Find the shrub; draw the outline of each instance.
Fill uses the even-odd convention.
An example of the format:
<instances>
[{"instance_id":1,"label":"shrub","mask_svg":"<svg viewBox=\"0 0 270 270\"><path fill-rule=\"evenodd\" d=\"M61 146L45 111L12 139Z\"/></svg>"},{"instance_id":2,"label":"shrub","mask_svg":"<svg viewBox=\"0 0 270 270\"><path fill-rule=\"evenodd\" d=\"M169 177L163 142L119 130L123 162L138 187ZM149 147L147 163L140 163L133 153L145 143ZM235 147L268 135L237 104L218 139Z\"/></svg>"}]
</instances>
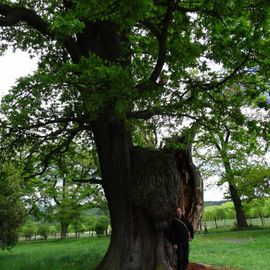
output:
<instances>
[{"instance_id":1,"label":"shrub","mask_svg":"<svg viewBox=\"0 0 270 270\"><path fill-rule=\"evenodd\" d=\"M36 234L38 230L38 225L37 227L36 223L32 223L28 222L30 223L25 223L27 224L22 227L22 232L23 236L29 239L30 241L32 237L32 236Z\"/></svg>"},{"instance_id":2,"label":"shrub","mask_svg":"<svg viewBox=\"0 0 270 270\"><path fill-rule=\"evenodd\" d=\"M110 221L109 223L109 218L106 216L98 216L95 223L94 230L98 236L104 235L105 231L106 233L108 228Z\"/></svg>"},{"instance_id":3,"label":"shrub","mask_svg":"<svg viewBox=\"0 0 270 270\"><path fill-rule=\"evenodd\" d=\"M18 237L18 229L22 223L25 210L20 200L21 193L20 187L18 171L11 167L5 166L1 163L0 178L0 248L5 249L9 249L13 247L17 243Z\"/></svg>"},{"instance_id":4,"label":"shrub","mask_svg":"<svg viewBox=\"0 0 270 270\"><path fill-rule=\"evenodd\" d=\"M44 223L46 224L40 224L38 227L38 234L43 237L44 240L45 238L45 241L48 237L48 235L50 231L50 227L48 223Z\"/></svg>"}]
</instances>

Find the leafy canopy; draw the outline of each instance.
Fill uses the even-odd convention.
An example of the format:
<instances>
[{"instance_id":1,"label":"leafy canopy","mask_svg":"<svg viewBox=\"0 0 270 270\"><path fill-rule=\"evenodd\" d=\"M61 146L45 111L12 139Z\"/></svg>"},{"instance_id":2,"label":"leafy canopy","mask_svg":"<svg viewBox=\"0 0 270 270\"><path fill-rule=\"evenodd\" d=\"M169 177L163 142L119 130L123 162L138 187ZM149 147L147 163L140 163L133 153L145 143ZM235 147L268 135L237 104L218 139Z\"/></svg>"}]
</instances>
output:
<instances>
[{"instance_id":1,"label":"leafy canopy","mask_svg":"<svg viewBox=\"0 0 270 270\"><path fill-rule=\"evenodd\" d=\"M245 116L241 113L242 99L249 105L269 109L269 25L269 1L212 1L204 0L192 2L186 1L155 0L113 1L38 1L24 0L22 1L0 1L1 53L9 46L27 51L34 56L39 56L39 66L35 73L20 79L17 84L3 100L1 110L3 117L1 123L5 130L3 137L10 144L25 152L25 156L30 163L39 160L47 166L51 157L64 152L71 142L91 136L94 122L106 119L122 119L131 125L156 117L163 128L166 124L171 133L173 123L181 124L184 119L201 124L214 122L222 114L239 126L245 121ZM219 69L212 69L214 64ZM27 152L23 146L27 144Z\"/></svg>"}]
</instances>

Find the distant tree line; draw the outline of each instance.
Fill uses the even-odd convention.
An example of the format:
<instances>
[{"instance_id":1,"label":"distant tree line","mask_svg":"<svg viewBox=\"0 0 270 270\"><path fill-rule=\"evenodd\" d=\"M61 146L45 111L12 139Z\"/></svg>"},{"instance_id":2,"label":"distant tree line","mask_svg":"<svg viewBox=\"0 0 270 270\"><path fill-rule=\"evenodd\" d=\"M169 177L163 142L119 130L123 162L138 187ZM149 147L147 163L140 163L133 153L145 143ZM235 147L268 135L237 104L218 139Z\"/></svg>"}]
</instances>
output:
<instances>
[{"instance_id":1,"label":"distant tree line","mask_svg":"<svg viewBox=\"0 0 270 270\"><path fill-rule=\"evenodd\" d=\"M66 236L79 238L82 234L86 234L88 236L101 236L109 234L110 228L110 221L108 216L104 215L86 215L81 217L78 223L74 222L68 226L68 232ZM25 238L25 240L42 239L46 240L50 237L51 238L61 238L61 227L60 223L52 222L52 223L32 220L28 219L28 221L23 224L20 229L19 234L20 237Z\"/></svg>"}]
</instances>

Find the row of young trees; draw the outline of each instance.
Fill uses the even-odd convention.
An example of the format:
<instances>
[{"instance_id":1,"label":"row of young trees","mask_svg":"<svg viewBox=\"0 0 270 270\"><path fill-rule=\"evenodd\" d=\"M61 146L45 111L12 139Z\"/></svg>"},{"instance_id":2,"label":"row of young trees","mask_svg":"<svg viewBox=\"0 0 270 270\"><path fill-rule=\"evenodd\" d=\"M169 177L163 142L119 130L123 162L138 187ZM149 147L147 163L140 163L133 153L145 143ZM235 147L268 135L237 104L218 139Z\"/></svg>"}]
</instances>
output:
<instances>
[{"instance_id":1,"label":"row of young trees","mask_svg":"<svg viewBox=\"0 0 270 270\"><path fill-rule=\"evenodd\" d=\"M109 228L110 222L108 216L100 215L89 215L82 217L78 220L76 220L68 226L68 235L74 237L78 238L82 234L87 233L88 236L97 236L108 235L110 227ZM46 240L49 236L52 238L58 238L62 236L62 231L61 224L57 223L40 223L42 222L28 220L27 222L23 224L19 231L19 236L30 240L34 238L34 239L41 238ZM64 236L67 237L67 235Z\"/></svg>"},{"instance_id":2,"label":"row of young trees","mask_svg":"<svg viewBox=\"0 0 270 270\"><path fill-rule=\"evenodd\" d=\"M229 183L230 193L235 206L239 226L245 226L240 196L237 191L238 177L234 165L239 160L233 158L240 151L231 142L237 139L240 146L245 145L244 134L255 134L267 141L269 137L269 122L247 116L245 108L269 109L269 23L269 1L235 0L225 1L186 1L164 0L105 1L5 0L0 2L1 54L10 46L22 49L39 58L38 68L35 73L20 79L17 84L1 102L1 164L15 167L23 178L22 188L29 186L29 191L19 195L29 202L30 209L40 197L45 198L44 204L52 200L59 209L59 218L65 215L65 209L77 201L80 207L93 201L89 179L101 182L108 204L112 228L111 242L107 253L97 269L101 270L150 269L170 269L163 232L169 224L177 205L182 206L191 220L195 223L200 219L202 208L202 179L192 160L191 151L192 137L206 145L215 146L224 168L223 179ZM77 165L78 153L89 155L94 151L98 158L97 167ZM147 144L138 143L138 130L156 140L151 147ZM156 141L165 141L165 147L158 147ZM81 151L73 153L77 146L86 147ZM219 71L211 68L212 63L220 66ZM247 133L238 133L238 128ZM63 222L63 231L68 224Z\"/></svg>"},{"instance_id":3,"label":"row of young trees","mask_svg":"<svg viewBox=\"0 0 270 270\"><path fill-rule=\"evenodd\" d=\"M245 212L247 219L251 220L249 219L259 218L262 226L265 224L264 219L270 217L270 199L268 198L258 198L251 201L243 201L244 212ZM220 205L206 206L205 209L203 219L205 221L216 221L218 220L223 221L230 220L234 220L236 219L236 215L234 207L233 202L226 202Z\"/></svg>"}]
</instances>

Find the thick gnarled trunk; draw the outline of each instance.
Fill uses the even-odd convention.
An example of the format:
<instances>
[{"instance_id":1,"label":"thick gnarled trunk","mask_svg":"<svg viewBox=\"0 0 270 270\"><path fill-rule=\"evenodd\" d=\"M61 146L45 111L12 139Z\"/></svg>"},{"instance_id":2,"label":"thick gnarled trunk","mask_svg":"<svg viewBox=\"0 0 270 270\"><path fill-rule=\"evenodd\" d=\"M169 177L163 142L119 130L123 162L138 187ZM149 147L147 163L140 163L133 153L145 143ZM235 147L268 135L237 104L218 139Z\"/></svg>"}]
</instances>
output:
<instances>
[{"instance_id":1,"label":"thick gnarled trunk","mask_svg":"<svg viewBox=\"0 0 270 270\"><path fill-rule=\"evenodd\" d=\"M94 133L101 166L103 185L108 202L110 212L112 228L111 241L107 253L100 264L97 269L102 270L140 270L171 269L169 253L170 246L164 234L170 223L176 206L184 199L185 193L181 191L184 184L181 179L181 174L179 170L181 166L173 153L166 153L163 151L155 151L133 148L130 141L130 135L125 125L124 121L99 119L94 125ZM200 186L193 182L192 170L189 166L189 171L184 172L189 176L189 184L192 191L187 195L194 197L196 186ZM196 207L192 207L185 208L193 212ZM194 199L189 200L194 204Z\"/></svg>"},{"instance_id":2,"label":"thick gnarled trunk","mask_svg":"<svg viewBox=\"0 0 270 270\"><path fill-rule=\"evenodd\" d=\"M112 230L111 241L107 252L97 269L102 270L167 270L171 269L168 253L168 242L164 236L164 231L168 228L176 207L184 199L185 191L181 191L183 185L191 188L189 195L193 197L197 185L193 183L194 176L188 177L186 183L181 182L182 173L189 175L193 171L189 163L180 174L182 166L175 157L173 153L166 153L162 151L155 151L136 149L132 147L130 134L124 120L117 119L114 112L114 103L112 99L109 104L104 104L104 109L92 126L101 168L104 189L110 213ZM87 49L82 51L84 55L90 51L109 62L119 62L120 58L123 66L128 65L131 55L126 55L129 51L128 46L124 51L119 48L124 44L127 38L126 33L120 31L115 24L108 22L98 22L87 25L88 30L78 41L79 45L81 40L87 39L89 43ZM188 212L194 211L194 200L190 198L189 203L184 205ZM87 92L82 94L85 99L87 109ZM185 153L182 158L185 160Z\"/></svg>"}]
</instances>

